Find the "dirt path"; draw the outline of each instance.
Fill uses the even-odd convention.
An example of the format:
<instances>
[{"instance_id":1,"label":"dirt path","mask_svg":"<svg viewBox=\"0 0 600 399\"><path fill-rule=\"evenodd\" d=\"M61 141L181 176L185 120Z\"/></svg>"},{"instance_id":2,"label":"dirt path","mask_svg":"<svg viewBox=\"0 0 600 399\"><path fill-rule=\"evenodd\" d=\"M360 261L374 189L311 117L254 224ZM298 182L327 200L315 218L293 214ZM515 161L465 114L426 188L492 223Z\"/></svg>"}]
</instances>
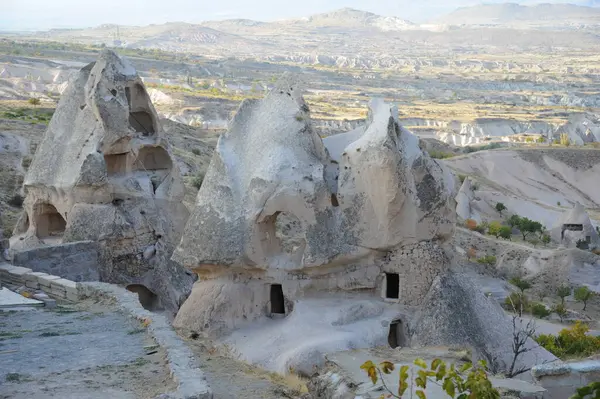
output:
<instances>
[{"instance_id":1,"label":"dirt path","mask_svg":"<svg viewBox=\"0 0 600 399\"><path fill-rule=\"evenodd\" d=\"M306 391L305 382L293 375L286 377L257 368L240 361L235 360L216 349L209 341L201 339L196 340L185 337L180 333L195 354L210 386L211 386L215 398L224 399L234 399L243 398L262 399L303 398Z\"/></svg>"},{"instance_id":2,"label":"dirt path","mask_svg":"<svg viewBox=\"0 0 600 399\"><path fill-rule=\"evenodd\" d=\"M89 304L71 308L58 308L54 310L37 309L0 312L0 398L22 399L71 398L99 399L103 398L124 399L147 399L175 389L174 385L164 364L164 354L147 335L142 325L109 308L93 307Z\"/></svg>"}]
</instances>

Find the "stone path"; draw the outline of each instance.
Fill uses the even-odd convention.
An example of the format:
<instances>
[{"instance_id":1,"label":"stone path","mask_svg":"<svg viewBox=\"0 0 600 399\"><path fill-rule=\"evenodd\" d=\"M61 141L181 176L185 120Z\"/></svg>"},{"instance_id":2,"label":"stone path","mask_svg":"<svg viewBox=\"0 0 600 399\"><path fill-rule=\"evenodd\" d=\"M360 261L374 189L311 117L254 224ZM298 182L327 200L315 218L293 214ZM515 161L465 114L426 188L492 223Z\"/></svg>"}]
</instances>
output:
<instances>
[{"instance_id":1,"label":"stone path","mask_svg":"<svg viewBox=\"0 0 600 399\"><path fill-rule=\"evenodd\" d=\"M27 309L0 311L0 398L24 399L29 398L43 399L48 398L110 398L119 399L152 398L162 393L172 391L174 386L164 365L164 354L147 335L143 327L138 322L107 308L96 308L88 304L74 308L59 307L53 310L39 309Z\"/></svg>"}]
</instances>

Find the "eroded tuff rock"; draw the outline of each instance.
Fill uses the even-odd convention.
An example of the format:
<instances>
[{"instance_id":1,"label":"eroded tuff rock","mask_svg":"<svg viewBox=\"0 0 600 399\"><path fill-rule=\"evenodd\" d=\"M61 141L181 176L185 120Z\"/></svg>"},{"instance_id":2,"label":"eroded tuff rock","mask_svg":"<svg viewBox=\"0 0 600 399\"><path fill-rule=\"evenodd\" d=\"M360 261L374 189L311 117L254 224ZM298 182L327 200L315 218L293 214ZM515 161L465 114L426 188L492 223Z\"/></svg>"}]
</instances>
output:
<instances>
[{"instance_id":1,"label":"eroded tuff rock","mask_svg":"<svg viewBox=\"0 0 600 399\"><path fill-rule=\"evenodd\" d=\"M551 236L554 241L568 247L575 247L579 244L580 248L591 248L597 246L600 239L597 231L594 227L588 214L583 206L578 201L572 209L564 212L551 229Z\"/></svg>"},{"instance_id":2,"label":"eroded tuff rock","mask_svg":"<svg viewBox=\"0 0 600 399\"><path fill-rule=\"evenodd\" d=\"M475 220L479 223L481 219L477 212L472 208L471 203L475 197L472 187L471 180L469 177L466 177L463 182L455 198L457 203L456 213L459 219L465 221L463 220L471 219Z\"/></svg>"},{"instance_id":3,"label":"eroded tuff rock","mask_svg":"<svg viewBox=\"0 0 600 399\"><path fill-rule=\"evenodd\" d=\"M407 305L418 304L425 296L434 278L448 269L450 262L444 247L454 229L455 203L452 197L454 177L419 148L419 140L399 125L395 107L373 100L366 126L321 140L312 128L307 107L295 82L286 77L262 100L247 100L242 103L227 132L221 136L192 214L173 259L201 275L190 296L174 320L177 326L219 334L238 328L251 321L281 313L291 313L295 299L312 292L361 291Z\"/></svg>"},{"instance_id":4,"label":"eroded tuff rock","mask_svg":"<svg viewBox=\"0 0 600 399\"><path fill-rule=\"evenodd\" d=\"M411 344L427 346L450 345L473 348L473 357L486 360L495 371L508 370L513 360L513 334L518 334L526 327L526 323L516 320L514 329L510 319L495 300L484 295L477 287L476 283L467 275L450 273L436 278L432 288L423 302L420 310L411 322ZM525 344L527 351L518 357L514 370L529 369L532 365L558 361L556 357L541 347L530 338Z\"/></svg>"},{"instance_id":5,"label":"eroded tuff rock","mask_svg":"<svg viewBox=\"0 0 600 399\"><path fill-rule=\"evenodd\" d=\"M104 51L96 62L84 67L69 82L30 167L24 182L26 196L23 214L15 230L11 248L17 251L47 245L89 240L101 243L103 261L99 267L100 280L108 282L132 285L133 290L148 289L159 297L163 306L175 310L188 294L194 279L179 266L170 260L174 245L179 239L188 214L182 203L184 189L178 169L171 156L155 110L141 80L132 66L111 51Z\"/></svg>"}]
</instances>

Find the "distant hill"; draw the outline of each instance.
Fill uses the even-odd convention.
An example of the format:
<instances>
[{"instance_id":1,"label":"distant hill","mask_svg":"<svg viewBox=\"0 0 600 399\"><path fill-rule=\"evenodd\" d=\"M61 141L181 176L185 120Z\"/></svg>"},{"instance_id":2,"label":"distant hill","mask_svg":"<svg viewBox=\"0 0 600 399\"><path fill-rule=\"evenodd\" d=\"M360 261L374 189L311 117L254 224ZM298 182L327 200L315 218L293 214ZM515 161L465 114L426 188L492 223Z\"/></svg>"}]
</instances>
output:
<instances>
[{"instance_id":1,"label":"distant hill","mask_svg":"<svg viewBox=\"0 0 600 399\"><path fill-rule=\"evenodd\" d=\"M376 28L385 31L400 30L409 29L415 26L412 22L397 17L389 16L387 17L364 11L348 8L343 8L332 12L317 14L307 17L280 22L286 24L292 23L298 25L316 27L334 27L357 28Z\"/></svg>"},{"instance_id":2,"label":"distant hill","mask_svg":"<svg viewBox=\"0 0 600 399\"><path fill-rule=\"evenodd\" d=\"M584 24L600 24L600 7L592 7L569 4L542 4L531 6L525 6L513 3L505 3L501 4L489 4L460 8L431 22L438 24L459 25L526 25L537 26L550 25L554 26L561 25ZM590 3L590 5L600 5L600 3Z\"/></svg>"}]
</instances>

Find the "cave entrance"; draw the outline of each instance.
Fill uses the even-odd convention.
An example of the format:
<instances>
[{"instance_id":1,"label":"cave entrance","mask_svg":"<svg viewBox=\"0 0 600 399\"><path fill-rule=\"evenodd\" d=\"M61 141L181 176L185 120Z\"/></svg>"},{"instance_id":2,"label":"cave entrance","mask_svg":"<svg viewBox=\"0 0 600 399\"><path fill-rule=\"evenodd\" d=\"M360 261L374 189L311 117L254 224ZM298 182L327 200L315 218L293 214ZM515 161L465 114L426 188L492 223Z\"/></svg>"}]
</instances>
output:
<instances>
[{"instance_id":1,"label":"cave entrance","mask_svg":"<svg viewBox=\"0 0 600 399\"><path fill-rule=\"evenodd\" d=\"M386 298L391 299L399 299L399 273L386 273Z\"/></svg>"},{"instance_id":2,"label":"cave entrance","mask_svg":"<svg viewBox=\"0 0 600 399\"><path fill-rule=\"evenodd\" d=\"M401 320L395 320L390 323L388 335L388 343L391 348L395 348L402 347L406 346L406 337L403 324Z\"/></svg>"},{"instance_id":3,"label":"cave entrance","mask_svg":"<svg viewBox=\"0 0 600 399\"><path fill-rule=\"evenodd\" d=\"M172 166L172 161L167 151L162 147L153 147L149 146L147 147L143 147L139 150L138 155L134 163L133 168L135 170L157 171L160 170L171 170Z\"/></svg>"},{"instance_id":4,"label":"cave entrance","mask_svg":"<svg viewBox=\"0 0 600 399\"><path fill-rule=\"evenodd\" d=\"M137 293L139 301L143 308L150 311L159 310L161 309L159 297L151 291L145 286L140 284L131 284L126 287L127 290L131 292Z\"/></svg>"},{"instance_id":5,"label":"cave entrance","mask_svg":"<svg viewBox=\"0 0 600 399\"><path fill-rule=\"evenodd\" d=\"M53 205L49 204L39 204L34 208L36 231L37 238L61 237L64 233L66 228L66 221Z\"/></svg>"},{"instance_id":6,"label":"cave entrance","mask_svg":"<svg viewBox=\"0 0 600 399\"><path fill-rule=\"evenodd\" d=\"M150 99L144 87L140 84L135 84L133 88L127 87L125 89L126 96L129 107L129 124L135 131L145 136L153 135L156 131L156 122L151 112Z\"/></svg>"},{"instance_id":7,"label":"cave entrance","mask_svg":"<svg viewBox=\"0 0 600 399\"><path fill-rule=\"evenodd\" d=\"M285 314L285 302L282 288L282 284L273 284L270 286L270 290L271 314Z\"/></svg>"},{"instance_id":8,"label":"cave entrance","mask_svg":"<svg viewBox=\"0 0 600 399\"><path fill-rule=\"evenodd\" d=\"M126 173L128 169L128 153L123 153L119 154L105 154L104 157L107 173L109 175L114 175L120 173Z\"/></svg>"}]
</instances>

